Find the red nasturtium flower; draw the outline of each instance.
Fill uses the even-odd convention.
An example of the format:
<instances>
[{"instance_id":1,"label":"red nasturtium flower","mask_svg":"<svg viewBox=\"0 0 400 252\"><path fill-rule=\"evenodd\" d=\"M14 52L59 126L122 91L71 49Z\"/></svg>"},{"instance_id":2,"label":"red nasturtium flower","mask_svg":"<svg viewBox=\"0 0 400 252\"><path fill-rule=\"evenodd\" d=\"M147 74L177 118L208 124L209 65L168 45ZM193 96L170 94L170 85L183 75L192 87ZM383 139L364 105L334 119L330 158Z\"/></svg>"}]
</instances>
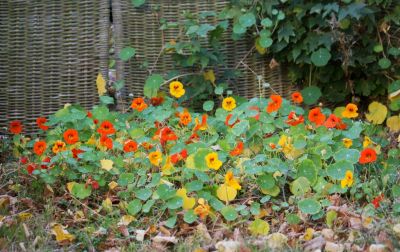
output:
<instances>
[{"instance_id":1,"label":"red nasturtium flower","mask_svg":"<svg viewBox=\"0 0 400 252\"><path fill-rule=\"evenodd\" d=\"M367 148L362 151L359 159L359 163L362 164L371 163L376 161L377 157L376 151L374 149L370 148Z\"/></svg>"},{"instance_id":2,"label":"red nasturtium flower","mask_svg":"<svg viewBox=\"0 0 400 252\"><path fill-rule=\"evenodd\" d=\"M138 145L135 141L131 140L126 140L128 141L125 141L123 148L124 152L128 153L129 152L135 152L137 150L138 146Z\"/></svg>"},{"instance_id":3,"label":"red nasturtium flower","mask_svg":"<svg viewBox=\"0 0 400 252\"><path fill-rule=\"evenodd\" d=\"M21 121L11 121L9 125L9 131L13 134L20 134L22 132L23 128Z\"/></svg>"},{"instance_id":4,"label":"red nasturtium flower","mask_svg":"<svg viewBox=\"0 0 400 252\"><path fill-rule=\"evenodd\" d=\"M66 143L69 144L74 144L79 141L78 131L74 129L68 129L68 130L64 132L63 136Z\"/></svg>"},{"instance_id":5,"label":"red nasturtium flower","mask_svg":"<svg viewBox=\"0 0 400 252\"><path fill-rule=\"evenodd\" d=\"M37 165L33 163L31 163L27 165L26 169L28 173L28 174L32 174L33 172L37 167Z\"/></svg>"},{"instance_id":6,"label":"red nasturtium flower","mask_svg":"<svg viewBox=\"0 0 400 252\"><path fill-rule=\"evenodd\" d=\"M192 120L191 114L185 109L182 113L179 113L180 123L182 125L183 125L187 126Z\"/></svg>"},{"instance_id":7,"label":"red nasturtium flower","mask_svg":"<svg viewBox=\"0 0 400 252\"><path fill-rule=\"evenodd\" d=\"M42 161L41 168L43 169L47 169L50 162L51 162L51 158L49 157L45 157Z\"/></svg>"},{"instance_id":8,"label":"red nasturtium flower","mask_svg":"<svg viewBox=\"0 0 400 252\"><path fill-rule=\"evenodd\" d=\"M112 123L111 122L106 120L107 121L103 121L97 131L98 132L102 135L110 135L115 133L116 131Z\"/></svg>"},{"instance_id":9,"label":"red nasturtium flower","mask_svg":"<svg viewBox=\"0 0 400 252\"><path fill-rule=\"evenodd\" d=\"M231 124L229 124L229 122L231 119L233 115L232 114L228 114L225 121L225 125L231 128L236 124L240 122L239 118L238 120L237 118L236 121Z\"/></svg>"},{"instance_id":10,"label":"red nasturtium flower","mask_svg":"<svg viewBox=\"0 0 400 252\"><path fill-rule=\"evenodd\" d=\"M164 100L164 97L160 96L156 96L158 97L153 97L150 99L150 103L154 106L158 106L162 104Z\"/></svg>"},{"instance_id":11,"label":"red nasturtium flower","mask_svg":"<svg viewBox=\"0 0 400 252\"><path fill-rule=\"evenodd\" d=\"M87 113L87 117L90 118L92 118L92 114L91 111L88 111Z\"/></svg>"},{"instance_id":12,"label":"red nasturtium flower","mask_svg":"<svg viewBox=\"0 0 400 252\"><path fill-rule=\"evenodd\" d=\"M28 162L28 158L24 156L20 158L20 163L22 164L26 164Z\"/></svg>"},{"instance_id":13,"label":"red nasturtium flower","mask_svg":"<svg viewBox=\"0 0 400 252\"><path fill-rule=\"evenodd\" d=\"M186 142L186 144L188 144L196 142L200 140L200 137L199 136L195 131L189 138Z\"/></svg>"},{"instance_id":14,"label":"red nasturtium flower","mask_svg":"<svg viewBox=\"0 0 400 252\"><path fill-rule=\"evenodd\" d=\"M34 151L36 155L41 156L45 151L47 147L46 142L44 141L37 141L36 143L35 141L34 147Z\"/></svg>"},{"instance_id":15,"label":"red nasturtium flower","mask_svg":"<svg viewBox=\"0 0 400 252\"><path fill-rule=\"evenodd\" d=\"M267 107L266 110L269 113L271 113L280 109L282 102L282 97L279 95L271 95L270 97L271 101L269 102Z\"/></svg>"},{"instance_id":16,"label":"red nasturtium flower","mask_svg":"<svg viewBox=\"0 0 400 252\"><path fill-rule=\"evenodd\" d=\"M136 98L132 101L131 105L131 108L140 112L141 112L147 108L148 106L145 102L143 98L139 97L140 98Z\"/></svg>"},{"instance_id":17,"label":"red nasturtium flower","mask_svg":"<svg viewBox=\"0 0 400 252\"><path fill-rule=\"evenodd\" d=\"M188 156L187 151L188 150L184 149L180 152L176 153L172 155L171 155L170 159L173 164L175 164L182 160L183 160Z\"/></svg>"},{"instance_id":18,"label":"red nasturtium flower","mask_svg":"<svg viewBox=\"0 0 400 252\"><path fill-rule=\"evenodd\" d=\"M106 135L102 135L100 139L100 143L101 145L106 147L108 149L112 149L113 147L113 143L112 139L107 137Z\"/></svg>"},{"instance_id":19,"label":"red nasturtium flower","mask_svg":"<svg viewBox=\"0 0 400 252\"><path fill-rule=\"evenodd\" d=\"M203 114L202 117L201 121L200 123L198 118L195 118L195 126L193 130L193 131L202 130L206 130L208 126L207 123L207 116L208 118L207 114Z\"/></svg>"},{"instance_id":20,"label":"red nasturtium flower","mask_svg":"<svg viewBox=\"0 0 400 252\"><path fill-rule=\"evenodd\" d=\"M237 156L241 154L243 152L244 144L243 142L239 141L236 146L230 153L231 156Z\"/></svg>"},{"instance_id":21,"label":"red nasturtium flower","mask_svg":"<svg viewBox=\"0 0 400 252\"><path fill-rule=\"evenodd\" d=\"M163 146L167 141L174 141L178 139L177 135L168 127L165 127L160 130L160 142Z\"/></svg>"},{"instance_id":22,"label":"red nasturtium flower","mask_svg":"<svg viewBox=\"0 0 400 252\"><path fill-rule=\"evenodd\" d=\"M301 104L303 102L303 98L301 93L299 92L294 92L291 96L291 98L293 102L294 103Z\"/></svg>"},{"instance_id":23,"label":"red nasturtium flower","mask_svg":"<svg viewBox=\"0 0 400 252\"><path fill-rule=\"evenodd\" d=\"M337 122L336 128L340 130L344 130L348 127L347 126L341 119L342 118L337 118L338 120L338 124Z\"/></svg>"},{"instance_id":24,"label":"red nasturtium flower","mask_svg":"<svg viewBox=\"0 0 400 252\"><path fill-rule=\"evenodd\" d=\"M48 120L44 117L40 117L36 119L36 123L40 129L44 130L45 131L49 129L49 126L46 126L45 124L47 121Z\"/></svg>"},{"instance_id":25,"label":"red nasturtium flower","mask_svg":"<svg viewBox=\"0 0 400 252\"><path fill-rule=\"evenodd\" d=\"M326 117L325 116L321 111L319 107L312 109L309 111L308 118L309 120L317 125L322 125L324 122Z\"/></svg>"},{"instance_id":26,"label":"red nasturtium flower","mask_svg":"<svg viewBox=\"0 0 400 252\"><path fill-rule=\"evenodd\" d=\"M95 190L99 188L99 183L90 176L89 175L87 182L85 183L85 187L86 189L89 184L92 188L93 189Z\"/></svg>"},{"instance_id":27,"label":"red nasturtium flower","mask_svg":"<svg viewBox=\"0 0 400 252\"><path fill-rule=\"evenodd\" d=\"M71 150L71 151L73 155L74 160L75 159L79 159L78 155L85 152L85 151L79 149L75 149L75 148Z\"/></svg>"},{"instance_id":28,"label":"red nasturtium flower","mask_svg":"<svg viewBox=\"0 0 400 252\"><path fill-rule=\"evenodd\" d=\"M380 202L384 199L384 195L383 193L379 195L373 199L371 203L373 204L375 208L379 208L380 206Z\"/></svg>"},{"instance_id":29,"label":"red nasturtium flower","mask_svg":"<svg viewBox=\"0 0 400 252\"><path fill-rule=\"evenodd\" d=\"M288 118L286 122L288 125L295 126L304 122L304 118L303 115L297 116L294 111L293 111L289 113Z\"/></svg>"}]
</instances>

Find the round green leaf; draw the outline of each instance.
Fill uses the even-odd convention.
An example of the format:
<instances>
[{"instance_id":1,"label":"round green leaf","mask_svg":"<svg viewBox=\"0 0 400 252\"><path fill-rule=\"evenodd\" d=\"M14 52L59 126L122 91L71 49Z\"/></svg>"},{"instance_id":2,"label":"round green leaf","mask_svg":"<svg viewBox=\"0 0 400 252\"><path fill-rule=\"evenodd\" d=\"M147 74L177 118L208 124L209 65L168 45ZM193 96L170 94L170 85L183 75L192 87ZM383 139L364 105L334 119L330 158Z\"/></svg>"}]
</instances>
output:
<instances>
[{"instance_id":1,"label":"round green leaf","mask_svg":"<svg viewBox=\"0 0 400 252\"><path fill-rule=\"evenodd\" d=\"M309 159L306 159L302 161L299 166L298 169L297 177L304 177L308 179L311 184L314 184L316 181L318 172L316 167L313 161Z\"/></svg>"},{"instance_id":2,"label":"round green leaf","mask_svg":"<svg viewBox=\"0 0 400 252\"><path fill-rule=\"evenodd\" d=\"M383 46L380 44L376 44L378 45L375 45L373 49L374 51L374 52L378 53L383 51Z\"/></svg>"},{"instance_id":3,"label":"round green leaf","mask_svg":"<svg viewBox=\"0 0 400 252\"><path fill-rule=\"evenodd\" d=\"M201 181L197 180L193 181L192 181L186 184L185 187L186 188L188 193L195 191L200 191L203 187L203 183Z\"/></svg>"},{"instance_id":4,"label":"round green leaf","mask_svg":"<svg viewBox=\"0 0 400 252\"><path fill-rule=\"evenodd\" d=\"M386 69L390 67L391 66L391 62L390 60L386 58L383 58L378 61L379 66L383 69Z\"/></svg>"},{"instance_id":5,"label":"round green leaf","mask_svg":"<svg viewBox=\"0 0 400 252\"><path fill-rule=\"evenodd\" d=\"M139 7L144 4L146 0L131 0L132 3L134 7L137 7L135 8Z\"/></svg>"},{"instance_id":6,"label":"round green leaf","mask_svg":"<svg viewBox=\"0 0 400 252\"><path fill-rule=\"evenodd\" d=\"M239 22L242 26L246 28L251 26L255 24L256 20L256 18L254 14L252 13L247 13L245 14L241 16L240 15Z\"/></svg>"},{"instance_id":7,"label":"round green leaf","mask_svg":"<svg viewBox=\"0 0 400 252\"><path fill-rule=\"evenodd\" d=\"M306 214L312 214L312 215L317 213L321 210L321 206L319 202L314 199L305 199L298 202L298 206L301 211Z\"/></svg>"},{"instance_id":8,"label":"round green leaf","mask_svg":"<svg viewBox=\"0 0 400 252\"><path fill-rule=\"evenodd\" d=\"M152 195L152 191L151 190L147 188L142 188L144 189L140 189L135 192L136 197L144 201L148 199Z\"/></svg>"},{"instance_id":9,"label":"round green leaf","mask_svg":"<svg viewBox=\"0 0 400 252\"><path fill-rule=\"evenodd\" d=\"M214 101L210 100L203 103L203 110L206 111L207 111L207 112L212 110L214 106Z\"/></svg>"},{"instance_id":10,"label":"round green leaf","mask_svg":"<svg viewBox=\"0 0 400 252\"><path fill-rule=\"evenodd\" d=\"M158 74L155 74L151 75L147 78L145 83L143 92L146 97L151 98L156 96L159 89L164 80L162 76Z\"/></svg>"},{"instance_id":11,"label":"round green leaf","mask_svg":"<svg viewBox=\"0 0 400 252\"><path fill-rule=\"evenodd\" d=\"M235 136L239 136L244 133L249 129L249 122L247 120L243 120L233 126L235 127L232 128L232 132Z\"/></svg>"},{"instance_id":12,"label":"round green leaf","mask_svg":"<svg viewBox=\"0 0 400 252\"><path fill-rule=\"evenodd\" d=\"M230 206L226 206L222 208L221 211L220 211L224 218L228 221L232 221L236 219L238 215L234 207Z\"/></svg>"},{"instance_id":13,"label":"round green leaf","mask_svg":"<svg viewBox=\"0 0 400 252\"><path fill-rule=\"evenodd\" d=\"M328 49L324 48L321 48L311 54L311 60L314 65L318 67L321 67L326 65L329 61L331 57L330 51Z\"/></svg>"},{"instance_id":14,"label":"round green leaf","mask_svg":"<svg viewBox=\"0 0 400 252\"><path fill-rule=\"evenodd\" d=\"M183 199L181 197L177 196L174 197L167 201L167 206L168 208L173 210L182 207L183 203Z\"/></svg>"},{"instance_id":15,"label":"round green leaf","mask_svg":"<svg viewBox=\"0 0 400 252\"><path fill-rule=\"evenodd\" d=\"M72 188L71 194L76 197L80 199L84 199L90 196L91 194L91 186L86 186L83 184L81 184L75 183Z\"/></svg>"},{"instance_id":16,"label":"round green leaf","mask_svg":"<svg viewBox=\"0 0 400 252\"><path fill-rule=\"evenodd\" d=\"M134 215L138 213L138 211L139 213L142 207L142 204L140 200L139 199L135 199L129 203L127 207L127 210L129 214Z\"/></svg>"},{"instance_id":17,"label":"round green leaf","mask_svg":"<svg viewBox=\"0 0 400 252\"><path fill-rule=\"evenodd\" d=\"M299 177L290 184L290 190L293 195L298 196L303 195L308 192L311 188L310 187L310 183L308 179L304 177Z\"/></svg>"},{"instance_id":18,"label":"round green leaf","mask_svg":"<svg viewBox=\"0 0 400 252\"><path fill-rule=\"evenodd\" d=\"M320 88L319 88L316 86L309 86L301 91L304 101L305 104L310 105L315 104L321 96L322 94Z\"/></svg>"},{"instance_id":19,"label":"round green leaf","mask_svg":"<svg viewBox=\"0 0 400 252\"><path fill-rule=\"evenodd\" d=\"M136 50L134 48L130 47L126 47L122 49L119 55L120 59L124 61L127 61L135 55Z\"/></svg>"},{"instance_id":20,"label":"round green leaf","mask_svg":"<svg viewBox=\"0 0 400 252\"><path fill-rule=\"evenodd\" d=\"M215 94L220 95L222 94L224 90L223 86L217 86L214 91Z\"/></svg>"},{"instance_id":21,"label":"round green leaf","mask_svg":"<svg viewBox=\"0 0 400 252\"><path fill-rule=\"evenodd\" d=\"M246 32L246 27L243 26L239 23L235 23L237 24L234 24L233 28L233 32L236 34L242 34Z\"/></svg>"},{"instance_id":22,"label":"round green leaf","mask_svg":"<svg viewBox=\"0 0 400 252\"><path fill-rule=\"evenodd\" d=\"M268 18L264 18L261 22L261 25L265 27L269 27L268 28L273 26L272 20Z\"/></svg>"},{"instance_id":23,"label":"round green leaf","mask_svg":"<svg viewBox=\"0 0 400 252\"><path fill-rule=\"evenodd\" d=\"M191 208L189 211L185 212L184 216L184 220L186 223L190 224L197 220L197 216Z\"/></svg>"},{"instance_id":24,"label":"round green leaf","mask_svg":"<svg viewBox=\"0 0 400 252\"><path fill-rule=\"evenodd\" d=\"M337 162L328 166L327 171L328 174L332 179L339 180L343 179L345 176L346 171L349 170L353 172L354 170L353 164L350 162L345 160L341 160Z\"/></svg>"},{"instance_id":25,"label":"round green leaf","mask_svg":"<svg viewBox=\"0 0 400 252\"><path fill-rule=\"evenodd\" d=\"M260 37L259 43L263 48L267 48L271 46L273 42L273 40L271 38L267 37Z\"/></svg>"},{"instance_id":26,"label":"round green leaf","mask_svg":"<svg viewBox=\"0 0 400 252\"><path fill-rule=\"evenodd\" d=\"M265 190L272 189L275 185L275 181L274 177L270 174L264 174L260 176L259 176L256 181L258 185L259 185L261 189Z\"/></svg>"},{"instance_id":27,"label":"round green leaf","mask_svg":"<svg viewBox=\"0 0 400 252\"><path fill-rule=\"evenodd\" d=\"M337 162L338 161L345 160L353 164L357 163L359 159L360 155L360 153L358 150L354 149L347 149L343 148L334 154L334 157Z\"/></svg>"}]
</instances>

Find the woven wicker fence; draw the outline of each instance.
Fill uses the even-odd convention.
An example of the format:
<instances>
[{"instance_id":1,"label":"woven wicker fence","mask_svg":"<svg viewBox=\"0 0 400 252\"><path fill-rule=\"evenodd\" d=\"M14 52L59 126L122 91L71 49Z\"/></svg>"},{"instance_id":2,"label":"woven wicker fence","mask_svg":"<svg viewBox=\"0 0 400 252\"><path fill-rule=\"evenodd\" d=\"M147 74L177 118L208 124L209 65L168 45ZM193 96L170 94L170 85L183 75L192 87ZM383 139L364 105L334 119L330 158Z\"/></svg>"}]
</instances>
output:
<instances>
[{"instance_id":1,"label":"woven wicker fence","mask_svg":"<svg viewBox=\"0 0 400 252\"><path fill-rule=\"evenodd\" d=\"M113 0L112 3L114 27L115 31L114 36L115 40L116 54L125 46L131 46L137 49L137 59L126 63L117 60L117 78L125 80L126 87L125 94L131 93L135 96L142 95L144 82L149 73L139 65L145 60L151 65L158 60L153 72L158 73L164 73L173 69L173 63L170 55L163 55L158 59L160 51L163 45L173 39L177 39L179 33L179 29L160 30L159 19L162 17L169 21L181 22L182 17L180 14L184 11L188 11L194 13L198 13L202 11L220 11L230 2L226 0L164 0L160 1L154 0L147 0L145 5L139 8L134 8L129 0ZM244 39L237 41L233 41L228 32L222 40L224 45L223 52L227 57L226 59L227 67L231 69L237 68L244 73L231 88L236 93L248 98L260 96L260 90L262 96L266 96L272 93L272 89L276 92L286 97L293 89L283 67L279 66L272 69L269 66L270 59L253 53L247 56L243 62L249 67L239 63L253 46L253 42L248 39ZM266 82L270 83L271 89L259 88L259 82L256 75L261 75ZM254 72L248 69L251 68Z\"/></svg>"},{"instance_id":2,"label":"woven wicker fence","mask_svg":"<svg viewBox=\"0 0 400 252\"><path fill-rule=\"evenodd\" d=\"M49 115L61 108L67 103L79 103L88 109L97 102L98 97L95 83L96 75L100 70L107 77L108 55L109 7L109 0L1 0L0 6L0 126L4 127L12 120L22 120L25 126L24 133L31 133L36 131L35 121L37 117Z\"/></svg>"}]
</instances>

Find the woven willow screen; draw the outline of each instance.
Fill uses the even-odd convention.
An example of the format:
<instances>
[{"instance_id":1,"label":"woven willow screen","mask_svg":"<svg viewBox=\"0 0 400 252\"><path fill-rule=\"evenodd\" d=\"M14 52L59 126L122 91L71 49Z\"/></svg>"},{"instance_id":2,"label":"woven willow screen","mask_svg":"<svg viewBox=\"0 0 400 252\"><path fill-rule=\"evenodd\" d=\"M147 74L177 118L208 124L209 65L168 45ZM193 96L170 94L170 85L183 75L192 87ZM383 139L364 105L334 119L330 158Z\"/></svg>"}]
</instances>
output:
<instances>
[{"instance_id":1,"label":"woven willow screen","mask_svg":"<svg viewBox=\"0 0 400 252\"><path fill-rule=\"evenodd\" d=\"M194 13L198 13L202 11L220 11L230 2L226 0L147 0L145 5L140 8L134 8L129 0L112 0L113 18L115 32L116 54L125 46L131 46L137 49L137 60L132 60L127 63L117 62L117 78L124 78L126 87L126 93L131 93L135 96L141 96L144 83L148 74L146 70L140 67L141 62L147 60L150 65L154 63L159 56L160 50L164 44L172 39L176 39L179 32L177 29L160 30L159 18L164 18L168 21L173 21L177 22L182 21L181 13L186 10ZM235 93L249 98L259 96L261 90L261 95L265 96L271 94L271 89L259 88L259 83L257 79L257 75L262 75L265 81L271 84L272 89L282 95L287 96L292 88L283 68L279 66L272 69L269 66L270 59L261 56L254 53L248 56L244 61L254 72L254 73L242 64L237 65L253 45L251 41L244 39L237 41L233 41L228 33L223 39L224 49L224 53L227 57L226 61L228 68L234 68L237 66L244 73L232 87ZM159 60L153 72L162 73L172 69L173 65L171 58L167 55L163 55Z\"/></svg>"},{"instance_id":2,"label":"woven willow screen","mask_svg":"<svg viewBox=\"0 0 400 252\"><path fill-rule=\"evenodd\" d=\"M22 120L25 128L24 133L36 132L35 121L38 116L46 116L61 108L67 103L79 103L88 109L97 102L98 97L95 83L96 75L100 70L107 77L108 56L109 0L0 0L0 126L4 127L12 120Z\"/></svg>"}]
</instances>

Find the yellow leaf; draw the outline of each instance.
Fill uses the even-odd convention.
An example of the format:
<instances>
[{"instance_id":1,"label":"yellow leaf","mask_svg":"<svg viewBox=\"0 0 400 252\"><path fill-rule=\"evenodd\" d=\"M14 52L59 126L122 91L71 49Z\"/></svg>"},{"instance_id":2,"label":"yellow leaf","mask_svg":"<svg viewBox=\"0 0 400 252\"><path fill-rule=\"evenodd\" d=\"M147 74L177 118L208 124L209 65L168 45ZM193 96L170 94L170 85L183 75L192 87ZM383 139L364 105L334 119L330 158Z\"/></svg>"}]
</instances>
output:
<instances>
[{"instance_id":1,"label":"yellow leaf","mask_svg":"<svg viewBox=\"0 0 400 252\"><path fill-rule=\"evenodd\" d=\"M67 188L70 194L71 193L72 193L73 186L77 183L75 182L68 182L67 184Z\"/></svg>"},{"instance_id":2,"label":"yellow leaf","mask_svg":"<svg viewBox=\"0 0 400 252\"><path fill-rule=\"evenodd\" d=\"M195 169L194 156L194 154L192 154L188 156L185 163L186 164L186 168Z\"/></svg>"},{"instance_id":3,"label":"yellow leaf","mask_svg":"<svg viewBox=\"0 0 400 252\"><path fill-rule=\"evenodd\" d=\"M102 203L102 205L103 209L107 212L111 212L112 210L112 203L111 199L107 197Z\"/></svg>"},{"instance_id":4,"label":"yellow leaf","mask_svg":"<svg viewBox=\"0 0 400 252\"><path fill-rule=\"evenodd\" d=\"M267 51L266 48L264 48L260 45L259 40L260 42L260 37L258 37L255 41L255 47L257 51L260 55L264 55L266 52Z\"/></svg>"},{"instance_id":5,"label":"yellow leaf","mask_svg":"<svg viewBox=\"0 0 400 252\"><path fill-rule=\"evenodd\" d=\"M182 188L177 190L176 195L182 198L183 200L183 209L188 210L193 208L195 204L196 203L195 198L188 197L187 194L187 190L184 188Z\"/></svg>"},{"instance_id":6,"label":"yellow leaf","mask_svg":"<svg viewBox=\"0 0 400 252\"><path fill-rule=\"evenodd\" d=\"M27 212L23 212L25 213L19 213L18 215L18 219L23 222L24 221L31 218L32 216L32 214Z\"/></svg>"},{"instance_id":7,"label":"yellow leaf","mask_svg":"<svg viewBox=\"0 0 400 252\"><path fill-rule=\"evenodd\" d=\"M128 226L131 222L135 220L135 217L131 215L124 215L124 217L123 215L118 223L118 226Z\"/></svg>"},{"instance_id":8,"label":"yellow leaf","mask_svg":"<svg viewBox=\"0 0 400 252\"><path fill-rule=\"evenodd\" d=\"M250 232L254 235L267 235L269 232L270 228L269 224L265 221L260 219L255 219L249 226L249 228Z\"/></svg>"},{"instance_id":9,"label":"yellow leaf","mask_svg":"<svg viewBox=\"0 0 400 252\"><path fill-rule=\"evenodd\" d=\"M313 237L314 231L315 230L311 228L307 228L305 233L303 237L305 241L308 241L312 239Z\"/></svg>"},{"instance_id":10,"label":"yellow leaf","mask_svg":"<svg viewBox=\"0 0 400 252\"><path fill-rule=\"evenodd\" d=\"M217 197L221 200L227 202L231 201L236 198L237 192L238 191L234 188L230 186L223 184L222 185L221 184L217 190Z\"/></svg>"},{"instance_id":11,"label":"yellow leaf","mask_svg":"<svg viewBox=\"0 0 400 252\"><path fill-rule=\"evenodd\" d=\"M107 91L106 88L106 82L101 73L99 73L96 80L96 83L99 96L100 96L104 95Z\"/></svg>"},{"instance_id":12,"label":"yellow leaf","mask_svg":"<svg viewBox=\"0 0 400 252\"><path fill-rule=\"evenodd\" d=\"M101 162L101 168L106 170L109 171L113 168L113 161L111 160L103 159L99 161Z\"/></svg>"},{"instance_id":13,"label":"yellow leaf","mask_svg":"<svg viewBox=\"0 0 400 252\"><path fill-rule=\"evenodd\" d=\"M390 131L395 133L399 131L400 131L400 115L398 116L392 116L388 118L386 122L387 126L390 130Z\"/></svg>"},{"instance_id":14,"label":"yellow leaf","mask_svg":"<svg viewBox=\"0 0 400 252\"><path fill-rule=\"evenodd\" d=\"M205 72L204 73L203 75L205 80L207 80L214 84L215 84L215 82L216 78L213 70L212 69Z\"/></svg>"},{"instance_id":15,"label":"yellow leaf","mask_svg":"<svg viewBox=\"0 0 400 252\"><path fill-rule=\"evenodd\" d=\"M71 234L66 230L59 224L54 224L51 230L52 232L56 237L56 241L63 244L71 242L74 240L75 236Z\"/></svg>"},{"instance_id":16,"label":"yellow leaf","mask_svg":"<svg viewBox=\"0 0 400 252\"><path fill-rule=\"evenodd\" d=\"M388 111L386 106L378 102L372 102L368 107L369 113L367 114L366 115L367 120L373 123L374 124L382 124L384 121L386 117Z\"/></svg>"},{"instance_id":17,"label":"yellow leaf","mask_svg":"<svg viewBox=\"0 0 400 252\"><path fill-rule=\"evenodd\" d=\"M109 189L113 190L114 189L118 186L118 183L114 181L112 181L108 184L109 188Z\"/></svg>"}]
</instances>

